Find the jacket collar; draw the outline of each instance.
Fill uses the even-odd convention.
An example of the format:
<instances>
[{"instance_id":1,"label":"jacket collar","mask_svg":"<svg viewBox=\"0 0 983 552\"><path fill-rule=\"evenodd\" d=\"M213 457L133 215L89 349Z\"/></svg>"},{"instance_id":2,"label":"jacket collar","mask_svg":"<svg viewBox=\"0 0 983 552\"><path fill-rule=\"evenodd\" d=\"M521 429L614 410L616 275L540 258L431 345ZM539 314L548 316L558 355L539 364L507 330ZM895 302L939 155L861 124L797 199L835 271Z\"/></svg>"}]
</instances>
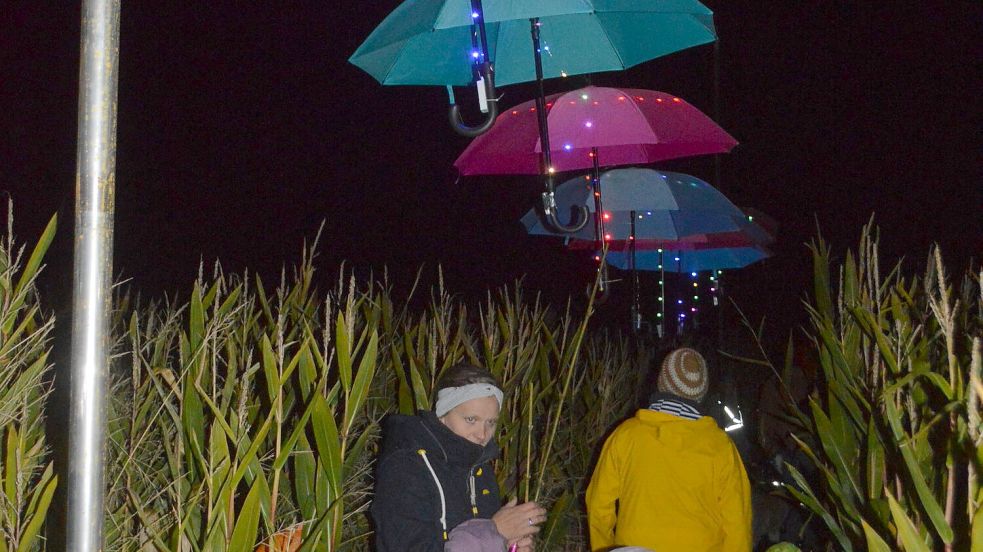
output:
<instances>
[{"instance_id":1,"label":"jacket collar","mask_svg":"<svg viewBox=\"0 0 983 552\"><path fill-rule=\"evenodd\" d=\"M699 419L702 415L699 404L694 401L668 393L656 392L650 398L650 404L647 409L674 415L683 418L693 420Z\"/></svg>"},{"instance_id":2,"label":"jacket collar","mask_svg":"<svg viewBox=\"0 0 983 552\"><path fill-rule=\"evenodd\" d=\"M448 464L467 466L475 466L491 460L498 456L500 450L494 438L484 446L478 445L454 433L439 420L434 412L420 410L418 416L423 429L435 446L431 453L444 459Z\"/></svg>"}]
</instances>

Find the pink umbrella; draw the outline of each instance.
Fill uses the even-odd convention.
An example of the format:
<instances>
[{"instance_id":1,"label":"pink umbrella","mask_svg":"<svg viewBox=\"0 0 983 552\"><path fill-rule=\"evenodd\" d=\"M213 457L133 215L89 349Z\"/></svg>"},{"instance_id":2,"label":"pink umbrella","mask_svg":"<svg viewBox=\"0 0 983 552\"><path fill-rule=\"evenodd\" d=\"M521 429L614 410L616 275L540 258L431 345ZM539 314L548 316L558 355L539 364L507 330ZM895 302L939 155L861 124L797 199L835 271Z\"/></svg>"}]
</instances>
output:
<instances>
[{"instance_id":1,"label":"pink umbrella","mask_svg":"<svg viewBox=\"0 0 983 552\"><path fill-rule=\"evenodd\" d=\"M737 144L736 140L703 113L680 98L658 91L587 86L575 91L549 96L546 105L553 170L559 172L591 168L595 166L593 155L597 156L597 165L602 167L650 163L689 156L729 152ZM477 137L453 163L462 175L540 174L541 149L535 101L528 101L502 113L490 131Z\"/></svg>"},{"instance_id":2,"label":"pink umbrella","mask_svg":"<svg viewBox=\"0 0 983 552\"><path fill-rule=\"evenodd\" d=\"M695 234L677 239L663 239L641 238L591 240L571 239L567 245L569 250L599 250L605 243L613 251L623 251L628 249L633 241L636 249L644 250L668 249L685 251L724 248L764 246L775 240L771 235L763 234L763 239L747 232L737 231L704 234Z\"/></svg>"}]
</instances>

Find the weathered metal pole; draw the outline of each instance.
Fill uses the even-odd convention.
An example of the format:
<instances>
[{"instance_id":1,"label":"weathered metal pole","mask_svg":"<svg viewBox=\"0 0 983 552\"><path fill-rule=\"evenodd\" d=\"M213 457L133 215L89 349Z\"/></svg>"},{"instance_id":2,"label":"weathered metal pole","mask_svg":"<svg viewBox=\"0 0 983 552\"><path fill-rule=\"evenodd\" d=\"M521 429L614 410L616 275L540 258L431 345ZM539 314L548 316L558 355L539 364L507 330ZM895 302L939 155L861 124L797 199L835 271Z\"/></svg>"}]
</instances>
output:
<instances>
[{"instance_id":1,"label":"weathered metal pole","mask_svg":"<svg viewBox=\"0 0 983 552\"><path fill-rule=\"evenodd\" d=\"M71 386L71 413L69 425L68 518L66 549L75 552L96 552L103 549L102 526L103 517L106 401L109 355L109 334L108 321L111 303L112 246L114 202L120 0L83 0L82 8L76 191Z\"/></svg>"}]
</instances>

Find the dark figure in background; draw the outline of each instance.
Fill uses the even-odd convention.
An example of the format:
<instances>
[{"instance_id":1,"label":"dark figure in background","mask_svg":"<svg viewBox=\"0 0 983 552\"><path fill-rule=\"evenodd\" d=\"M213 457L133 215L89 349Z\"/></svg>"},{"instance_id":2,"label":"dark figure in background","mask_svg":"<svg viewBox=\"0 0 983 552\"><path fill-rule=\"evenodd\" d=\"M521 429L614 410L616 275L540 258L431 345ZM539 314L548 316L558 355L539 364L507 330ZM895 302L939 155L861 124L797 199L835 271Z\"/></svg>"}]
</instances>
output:
<instances>
[{"instance_id":1,"label":"dark figure in background","mask_svg":"<svg viewBox=\"0 0 983 552\"><path fill-rule=\"evenodd\" d=\"M785 541L796 543L806 551L829 539L827 535L821 535L822 523L785 491L781 487L795 484L785 463L793 465L814 490L819 484L821 475L813 463L792 438L794 432L811 447L815 447L808 434L800 432L790 418L790 401L803 411L809 411L809 395L816 389L816 382L820 370L813 347L806 340L796 339L793 362L780 377L772 377L762 384L758 398L759 417L756 432L757 442L760 446L762 460L753 468L749 468L755 481L755 517L756 535L762 548L770 544Z\"/></svg>"},{"instance_id":2,"label":"dark figure in background","mask_svg":"<svg viewBox=\"0 0 983 552\"><path fill-rule=\"evenodd\" d=\"M634 416L617 427L605 443L587 491L586 501L592 551L607 550L614 546L637 546L659 551L715 552L749 552L751 548L751 510L749 481L737 448L713 418L701 414L700 405L710 384L705 359L694 349L679 348L665 356L657 382L658 391L651 396L649 407L638 410Z\"/></svg>"},{"instance_id":3,"label":"dark figure in background","mask_svg":"<svg viewBox=\"0 0 983 552\"><path fill-rule=\"evenodd\" d=\"M534 549L532 537L546 518L545 510L532 502L516 504L514 500L503 506L491 462L500 452L493 435L504 397L499 384L487 370L467 364L457 364L447 369L437 382L435 411L420 411L416 416L392 415L384 423L384 440L376 471L375 493L371 508L371 515L375 525L376 550L380 552L501 552L513 544L519 552L530 552Z\"/></svg>"}]
</instances>

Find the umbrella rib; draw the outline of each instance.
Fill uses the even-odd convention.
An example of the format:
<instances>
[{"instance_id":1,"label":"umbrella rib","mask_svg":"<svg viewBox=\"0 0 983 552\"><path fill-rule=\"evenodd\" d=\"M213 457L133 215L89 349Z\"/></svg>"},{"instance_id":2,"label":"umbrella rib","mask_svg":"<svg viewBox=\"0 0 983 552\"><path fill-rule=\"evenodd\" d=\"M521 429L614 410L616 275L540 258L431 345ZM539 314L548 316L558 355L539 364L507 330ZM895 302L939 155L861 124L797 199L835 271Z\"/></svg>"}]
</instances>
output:
<instances>
[{"instance_id":1,"label":"umbrella rib","mask_svg":"<svg viewBox=\"0 0 983 552\"><path fill-rule=\"evenodd\" d=\"M597 24L607 40L612 50L618 58L620 64L623 70L627 68L625 64L624 60L620 54L620 52L610 37L606 28L601 23L598 17L596 9L590 14L597 19Z\"/></svg>"}]
</instances>

